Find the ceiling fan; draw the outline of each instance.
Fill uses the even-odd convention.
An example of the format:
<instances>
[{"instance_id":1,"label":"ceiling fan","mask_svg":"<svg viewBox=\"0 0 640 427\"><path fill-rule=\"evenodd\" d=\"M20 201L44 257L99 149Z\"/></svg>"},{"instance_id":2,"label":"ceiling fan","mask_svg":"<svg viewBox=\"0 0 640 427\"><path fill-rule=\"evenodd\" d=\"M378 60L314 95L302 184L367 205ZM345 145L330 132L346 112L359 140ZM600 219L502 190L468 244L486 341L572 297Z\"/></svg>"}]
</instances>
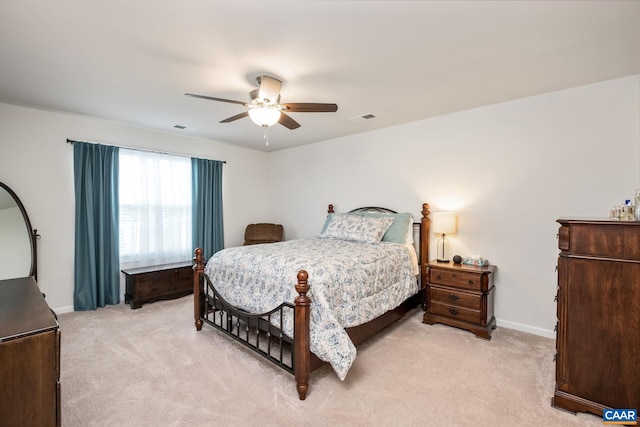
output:
<instances>
[{"instance_id":1,"label":"ceiling fan","mask_svg":"<svg viewBox=\"0 0 640 427\"><path fill-rule=\"evenodd\" d=\"M220 121L220 123L228 123L249 116L254 123L266 128L278 123L292 130L300 127L300 124L297 122L286 113L291 112L336 112L338 108L337 104L323 103L280 103L280 90L282 85L282 81L270 76L263 75L256 78L259 87L250 92L250 102L244 102L188 93L184 95L198 98L216 101L238 104L245 106L249 110L244 112Z\"/></svg>"}]
</instances>

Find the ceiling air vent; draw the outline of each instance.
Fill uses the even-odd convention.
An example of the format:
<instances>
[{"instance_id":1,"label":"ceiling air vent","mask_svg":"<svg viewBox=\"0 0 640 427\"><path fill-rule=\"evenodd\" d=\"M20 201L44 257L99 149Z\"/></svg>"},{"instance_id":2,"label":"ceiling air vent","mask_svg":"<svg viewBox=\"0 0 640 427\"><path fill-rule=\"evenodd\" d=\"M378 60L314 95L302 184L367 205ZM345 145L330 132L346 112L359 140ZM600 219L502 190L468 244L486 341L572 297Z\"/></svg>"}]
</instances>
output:
<instances>
[{"instance_id":1,"label":"ceiling air vent","mask_svg":"<svg viewBox=\"0 0 640 427\"><path fill-rule=\"evenodd\" d=\"M350 120L354 122L361 122L363 121L372 119L376 117L375 115L371 113L366 113L368 114L365 114L353 117L348 120Z\"/></svg>"},{"instance_id":2,"label":"ceiling air vent","mask_svg":"<svg viewBox=\"0 0 640 427\"><path fill-rule=\"evenodd\" d=\"M173 127L177 129L184 130L182 129L186 129L186 126L178 125L174 125Z\"/></svg>"}]
</instances>

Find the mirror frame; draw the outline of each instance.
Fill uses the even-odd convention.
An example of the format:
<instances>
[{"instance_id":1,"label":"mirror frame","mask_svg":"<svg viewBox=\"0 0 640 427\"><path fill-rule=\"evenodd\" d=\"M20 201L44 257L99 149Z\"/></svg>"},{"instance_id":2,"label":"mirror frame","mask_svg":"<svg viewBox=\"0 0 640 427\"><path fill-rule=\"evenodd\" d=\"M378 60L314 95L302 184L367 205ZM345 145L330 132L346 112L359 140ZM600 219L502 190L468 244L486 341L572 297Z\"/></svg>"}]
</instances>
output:
<instances>
[{"instance_id":1,"label":"mirror frame","mask_svg":"<svg viewBox=\"0 0 640 427\"><path fill-rule=\"evenodd\" d=\"M0 182L0 187L8 192L13 198L19 208L20 212L22 213L29 236L31 253L31 267L29 276L32 276L37 282L37 248L36 241L39 236L36 229L32 229L31 223L25 208L20 199L13 190L4 183Z\"/></svg>"}]
</instances>

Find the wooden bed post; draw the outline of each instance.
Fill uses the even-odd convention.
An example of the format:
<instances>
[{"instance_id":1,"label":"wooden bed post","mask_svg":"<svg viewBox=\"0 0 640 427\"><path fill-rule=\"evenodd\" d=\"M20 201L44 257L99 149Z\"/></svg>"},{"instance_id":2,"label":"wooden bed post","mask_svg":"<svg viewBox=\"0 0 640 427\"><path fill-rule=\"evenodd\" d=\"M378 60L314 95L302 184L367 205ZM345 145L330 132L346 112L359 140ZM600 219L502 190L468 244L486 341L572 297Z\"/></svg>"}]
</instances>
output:
<instances>
[{"instance_id":1,"label":"wooden bed post","mask_svg":"<svg viewBox=\"0 0 640 427\"><path fill-rule=\"evenodd\" d=\"M427 267L429 260L429 234L430 232L429 203L423 203L422 208L422 217L420 227L420 272L421 286L424 292L426 292L427 272ZM422 304L423 310L426 310L426 298L424 298Z\"/></svg>"},{"instance_id":2,"label":"wooden bed post","mask_svg":"<svg viewBox=\"0 0 640 427\"><path fill-rule=\"evenodd\" d=\"M306 295L310 287L307 282L308 274L305 270L300 270L297 275L297 282L295 289L299 294L295 299L294 345L295 349L294 371L299 398L301 400L305 400L308 389L311 356L310 349L310 298Z\"/></svg>"},{"instance_id":3,"label":"wooden bed post","mask_svg":"<svg viewBox=\"0 0 640 427\"><path fill-rule=\"evenodd\" d=\"M193 276L194 304L194 318L197 331L201 330L203 323L201 317L203 313L204 295L204 290L200 286L200 275L204 272L203 251L201 248L196 248L194 257L195 263L193 267L194 272Z\"/></svg>"}]
</instances>

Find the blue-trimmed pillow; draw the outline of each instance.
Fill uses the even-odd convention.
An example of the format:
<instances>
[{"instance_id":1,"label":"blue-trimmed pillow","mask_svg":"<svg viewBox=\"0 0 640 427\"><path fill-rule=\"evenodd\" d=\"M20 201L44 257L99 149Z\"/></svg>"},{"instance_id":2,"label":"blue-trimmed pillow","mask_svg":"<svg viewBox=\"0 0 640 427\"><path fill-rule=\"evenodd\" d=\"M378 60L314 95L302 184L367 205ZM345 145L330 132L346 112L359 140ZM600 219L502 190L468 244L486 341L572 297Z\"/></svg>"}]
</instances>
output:
<instances>
[{"instance_id":1,"label":"blue-trimmed pillow","mask_svg":"<svg viewBox=\"0 0 640 427\"><path fill-rule=\"evenodd\" d=\"M393 223L384 235L382 241L387 241L401 243L407 243L412 244L413 234L412 215L409 213L388 213L368 212L364 212L364 217L375 217L373 218L389 217L394 219Z\"/></svg>"},{"instance_id":2,"label":"blue-trimmed pillow","mask_svg":"<svg viewBox=\"0 0 640 427\"><path fill-rule=\"evenodd\" d=\"M331 217L325 231L322 235L323 237L332 238L365 243L379 243L382 239L385 233L394 221L394 218L388 217L383 217L379 218L356 215L334 213Z\"/></svg>"}]
</instances>

